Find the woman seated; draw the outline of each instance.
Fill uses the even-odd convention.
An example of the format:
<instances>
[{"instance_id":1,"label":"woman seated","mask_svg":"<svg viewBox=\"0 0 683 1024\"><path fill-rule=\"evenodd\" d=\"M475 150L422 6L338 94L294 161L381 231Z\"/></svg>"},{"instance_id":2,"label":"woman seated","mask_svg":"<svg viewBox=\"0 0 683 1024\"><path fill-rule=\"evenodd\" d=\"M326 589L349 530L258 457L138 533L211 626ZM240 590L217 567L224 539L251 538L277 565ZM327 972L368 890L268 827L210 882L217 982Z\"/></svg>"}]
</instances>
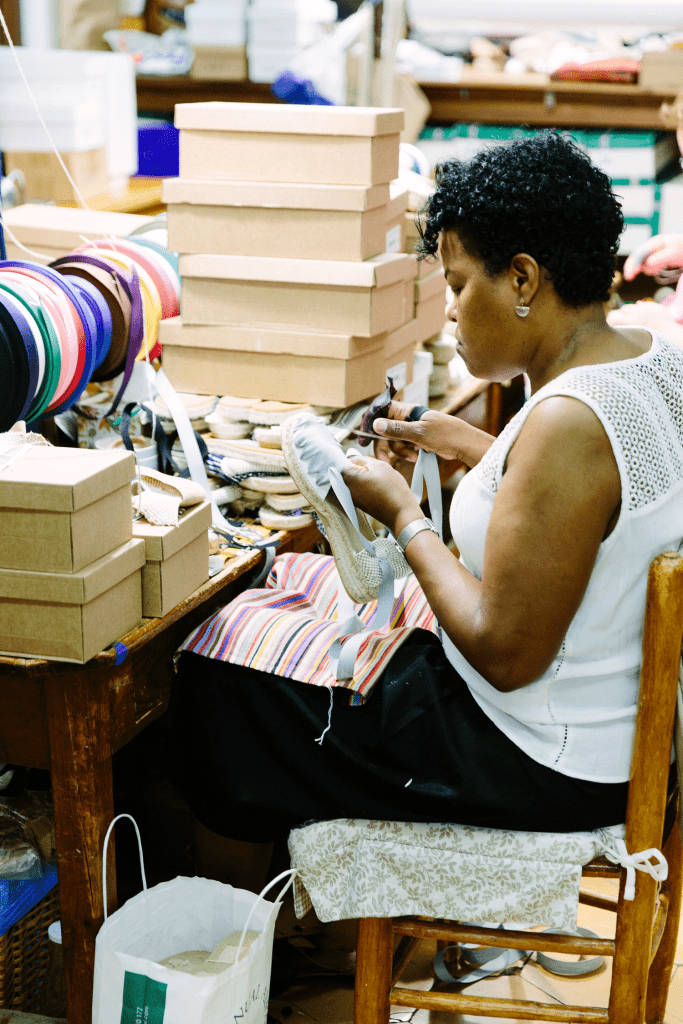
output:
<instances>
[{"instance_id":1,"label":"woman seated","mask_svg":"<svg viewBox=\"0 0 683 1024\"><path fill-rule=\"evenodd\" d=\"M424 516L406 481L418 448L436 452L447 473L457 461L472 468L455 492L449 518L460 560L429 529L413 534L404 553L445 638L441 643L433 628L406 629L359 704L346 688L314 686L267 659L268 673L254 668L253 647L268 644L268 631L250 626L255 591L235 599L231 645L204 645L212 657L186 651L180 658L176 723L187 796L197 820L198 870L236 885L257 889L268 864L272 842L303 822L343 817L466 824L532 831L574 831L624 821L637 696L647 571L651 559L683 539L683 352L655 330L608 327L603 305L608 296L623 219L608 179L568 139L550 133L483 152L468 163L448 162L438 169L421 247L424 256L440 252L454 300L447 316L457 324L457 349L474 376L498 382L527 373L532 396L496 439L456 418L429 411L413 423L410 407L396 402L373 429L383 437L375 459L351 459L344 475L356 505L386 525L394 536ZM279 561L295 579L297 559L329 564L320 556L285 556Z\"/></svg>"}]
</instances>

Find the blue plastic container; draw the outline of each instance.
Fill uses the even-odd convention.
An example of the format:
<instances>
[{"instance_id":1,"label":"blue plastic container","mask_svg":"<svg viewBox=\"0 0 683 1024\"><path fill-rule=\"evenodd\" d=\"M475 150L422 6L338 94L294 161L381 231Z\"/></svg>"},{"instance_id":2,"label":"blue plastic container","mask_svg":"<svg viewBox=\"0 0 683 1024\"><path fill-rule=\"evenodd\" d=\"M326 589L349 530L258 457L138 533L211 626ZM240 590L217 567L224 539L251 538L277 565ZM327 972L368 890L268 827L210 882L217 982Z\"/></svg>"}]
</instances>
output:
<instances>
[{"instance_id":1,"label":"blue plastic container","mask_svg":"<svg viewBox=\"0 0 683 1024\"><path fill-rule=\"evenodd\" d=\"M56 865L46 864L42 875L38 878L5 880L0 878L0 936L4 935L9 929L37 905L44 896L56 886L58 878Z\"/></svg>"},{"instance_id":2,"label":"blue plastic container","mask_svg":"<svg viewBox=\"0 0 683 1024\"><path fill-rule=\"evenodd\" d=\"M177 177L179 173L179 132L173 124L163 120L141 119L138 123L138 174L143 176L162 177Z\"/></svg>"}]
</instances>

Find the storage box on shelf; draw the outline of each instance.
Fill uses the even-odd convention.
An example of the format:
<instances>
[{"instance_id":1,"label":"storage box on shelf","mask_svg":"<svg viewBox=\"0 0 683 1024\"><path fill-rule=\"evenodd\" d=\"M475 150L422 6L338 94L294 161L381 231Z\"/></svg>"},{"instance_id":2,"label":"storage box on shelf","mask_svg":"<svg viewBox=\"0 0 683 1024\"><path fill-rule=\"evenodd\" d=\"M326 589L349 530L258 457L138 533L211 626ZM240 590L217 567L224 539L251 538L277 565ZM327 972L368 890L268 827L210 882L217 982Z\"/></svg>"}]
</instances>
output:
<instances>
[{"instance_id":1,"label":"storage box on shelf","mask_svg":"<svg viewBox=\"0 0 683 1024\"><path fill-rule=\"evenodd\" d=\"M25 177L24 196L28 201L39 200L43 201L68 202L77 200L76 192L64 172L57 157L52 151L40 152L6 151L4 155L4 165L6 173L19 169ZM105 146L95 149L77 152L63 152L62 157L71 177L83 197L87 199L108 192L109 186Z\"/></svg>"},{"instance_id":2,"label":"storage box on shelf","mask_svg":"<svg viewBox=\"0 0 683 1024\"><path fill-rule=\"evenodd\" d=\"M386 212L390 193L387 185L363 186L278 184L261 182L215 181L177 179L167 179L163 186L163 199L168 208L168 245L171 250L185 253L245 256L268 256L302 259L363 261L384 251L386 243Z\"/></svg>"},{"instance_id":3,"label":"storage box on shelf","mask_svg":"<svg viewBox=\"0 0 683 1024\"><path fill-rule=\"evenodd\" d=\"M406 238L405 221L409 196L409 192L397 181L390 184L390 198L386 208L386 226L385 251L389 253L405 251Z\"/></svg>"},{"instance_id":4,"label":"storage box on shelf","mask_svg":"<svg viewBox=\"0 0 683 1024\"><path fill-rule=\"evenodd\" d=\"M228 46L218 45L205 45L193 44L194 59L190 72L190 77L197 80L216 81L246 81L248 76L247 50L245 45Z\"/></svg>"},{"instance_id":5,"label":"storage box on shelf","mask_svg":"<svg viewBox=\"0 0 683 1024\"><path fill-rule=\"evenodd\" d=\"M100 103L102 110L101 125L104 129L104 143L106 150L106 174L111 188L121 187L137 170L137 143L136 128L137 118L135 73L132 55L125 53L48 49L21 47L16 50L24 72L39 100L39 105L57 106L66 102L72 103L75 95L83 102ZM19 76L13 55L8 47L0 47L0 104L26 105L25 87ZM35 131L42 131L38 117L33 113ZM45 138L41 149L46 152L50 148ZM21 146L22 151L33 147ZM97 142L90 150L99 147Z\"/></svg>"},{"instance_id":6,"label":"storage box on shelf","mask_svg":"<svg viewBox=\"0 0 683 1024\"><path fill-rule=\"evenodd\" d=\"M399 390L410 384L413 379L413 359L418 327L416 319L411 319L405 324L387 336L384 346L384 378L391 377L395 388Z\"/></svg>"},{"instance_id":7,"label":"storage box on shelf","mask_svg":"<svg viewBox=\"0 0 683 1024\"><path fill-rule=\"evenodd\" d=\"M414 313L417 323L417 334L416 339L418 343L423 342L437 334L443 329L446 319L446 301L447 287L442 267L416 280L414 286L415 309Z\"/></svg>"},{"instance_id":8,"label":"storage box on shelf","mask_svg":"<svg viewBox=\"0 0 683 1024\"><path fill-rule=\"evenodd\" d=\"M227 47L245 46L246 40L246 19L247 5L246 0L197 0L185 7L186 37L189 44L194 50L198 46Z\"/></svg>"},{"instance_id":9,"label":"storage box on shelf","mask_svg":"<svg viewBox=\"0 0 683 1024\"><path fill-rule=\"evenodd\" d=\"M403 123L403 111L390 109L207 102L176 105L175 124L180 130L180 176L188 179L225 178L244 181L273 181L312 184L372 185L388 183L398 175L398 142Z\"/></svg>"},{"instance_id":10,"label":"storage box on shelf","mask_svg":"<svg viewBox=\"0 0 683 1024\"><path fill-rule=\"evenodd\" d=\"M180 258L179 267L183 280L183 321L190 324L251 323L279 323L371 338L382 332L392 331L412 318L414 262L405 254L384 254L363 262L347 262L205 255L185 255Z\"/></svg>"},{"instance_id":11,"label":"storage box on shelf","mask_svg":"<svg viewBox=\"0 0 683 1024\"><path fill-rule=\"evenodd\" d=\"M125 237L150 220L147 216L132 214L96 211L43 204L26 204L3 210L3 222L12 232L20 243L53 260L71 252L83 244L84 237L94 240L109 236ZM8 259L26 259L26 254L14 244L6 231L5 238Z\"/></svg>"},{"instance_id":12,"label":"storage box on shelf","mask_svg":"<svg viewBox=\"0 0 683 1024\"><path fill-rule=\"evenodd\" d=\"M133 525L133 535L145 542L145 564L142 570L142 614L147 617L162 617L209 579L209 544L208 533L212 519L211 505L208 500L186 510L179 520L178 526L155 526L140 518Z\"/></svg>"}]
</instances>

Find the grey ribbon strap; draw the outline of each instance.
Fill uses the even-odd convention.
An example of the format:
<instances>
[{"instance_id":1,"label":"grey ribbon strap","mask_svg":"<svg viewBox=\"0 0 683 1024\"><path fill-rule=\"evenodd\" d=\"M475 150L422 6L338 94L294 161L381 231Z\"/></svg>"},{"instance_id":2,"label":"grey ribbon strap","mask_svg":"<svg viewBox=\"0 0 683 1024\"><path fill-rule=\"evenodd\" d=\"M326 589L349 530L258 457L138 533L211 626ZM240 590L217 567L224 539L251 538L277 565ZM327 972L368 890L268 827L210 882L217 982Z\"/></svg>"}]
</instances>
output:
<instances>
[{"instance_id":1,"label":"grey ribbon strap","mask_svg":"<svg viewBox=\"0 0 683 1024\"><path fill-rule=\"evenodd\" d=\"M422 503L423 489L423 481L427 488L427 497L430 511L430 515L438 530L440 538L443 542L443 513L441 485L436 454L420 449L415 466L411 486L411 491L418 501Z\"/></svg>"},{"instance_id":2,"label":"grey ribbon strap","mask_svg":"<svg viewBox=\"0 0 683 1024\"><path fill-rule=\"evenodd\" d=\"M497 947L480 947L472 948L468 945L456 943L437 953L433 961L435 974L443 982L456 982L460 984L471 984L500 972L521 959L530 958L534 954L532 950L509 949L501 950ZM598 969L604 962L602 955L575 961L565 961L541 951L536 951L536 962L550 972L559 976L582 976ZM472 965L479 965L472 971L460 977L452 976L445 963L445 953L451 949L457 949L466 963ZM580 927L573 931L552 928L544 929L540 934L579 935L585 937L598 937L594 931Z\"/></svg>"}]
</instances>

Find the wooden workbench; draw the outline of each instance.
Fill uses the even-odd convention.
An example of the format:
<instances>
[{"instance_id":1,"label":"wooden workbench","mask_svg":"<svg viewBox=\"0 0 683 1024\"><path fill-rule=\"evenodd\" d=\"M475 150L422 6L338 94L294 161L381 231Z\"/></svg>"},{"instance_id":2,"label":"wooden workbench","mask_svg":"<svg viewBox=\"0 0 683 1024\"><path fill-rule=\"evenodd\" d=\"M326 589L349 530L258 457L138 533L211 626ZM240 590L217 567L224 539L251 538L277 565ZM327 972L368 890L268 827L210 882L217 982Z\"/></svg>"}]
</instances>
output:
<instances>
[{"instance_id":1,"label":"wooden workbench","mask_svg":"<svg viewBox=\"0 0 683 1024\"><path fill-rule=\"evenodd\" d=\"M546 75L532 73L517 75L479 75L466 68L458 83L419 83L432 107L429 123L438 124L468 123L523 124L540 126L656 129L663 127L659 113L662 102L670 102L674 94L668 90L645 89L636 85L574 82L554 82ZM150 77L139 76L137 80L138 109L143 112L172 115L176 103L215 100L237 102L277 102L267 83L194 80L188 76Z\"/></svg>"},{"instance_id":2,"label":"wooden workbench","mask_svg":"<svg viewBox=\"0 0 683 1024\"><path fill-rule=\"evenodd\" d=\"M2 657L0 661L0 761L51 771L54 806L63 940L68 1006L68 1024L91 1024L91 1012L95 938L103 919L102 857L104 836L114 814L112 755L158 718L168 706L173 677L172 656L187 635L209 615L244 589L263 558L263 552L249 552L228 563L226 567L162 619L147 619L120 640L126 649L123 661L112 646L84 665ZM315 526L283 534L279 552L312 550L320 536ZM116 880L113 856L108 863L108 911L116 909Z\"/></svg>"}]
</instances>

